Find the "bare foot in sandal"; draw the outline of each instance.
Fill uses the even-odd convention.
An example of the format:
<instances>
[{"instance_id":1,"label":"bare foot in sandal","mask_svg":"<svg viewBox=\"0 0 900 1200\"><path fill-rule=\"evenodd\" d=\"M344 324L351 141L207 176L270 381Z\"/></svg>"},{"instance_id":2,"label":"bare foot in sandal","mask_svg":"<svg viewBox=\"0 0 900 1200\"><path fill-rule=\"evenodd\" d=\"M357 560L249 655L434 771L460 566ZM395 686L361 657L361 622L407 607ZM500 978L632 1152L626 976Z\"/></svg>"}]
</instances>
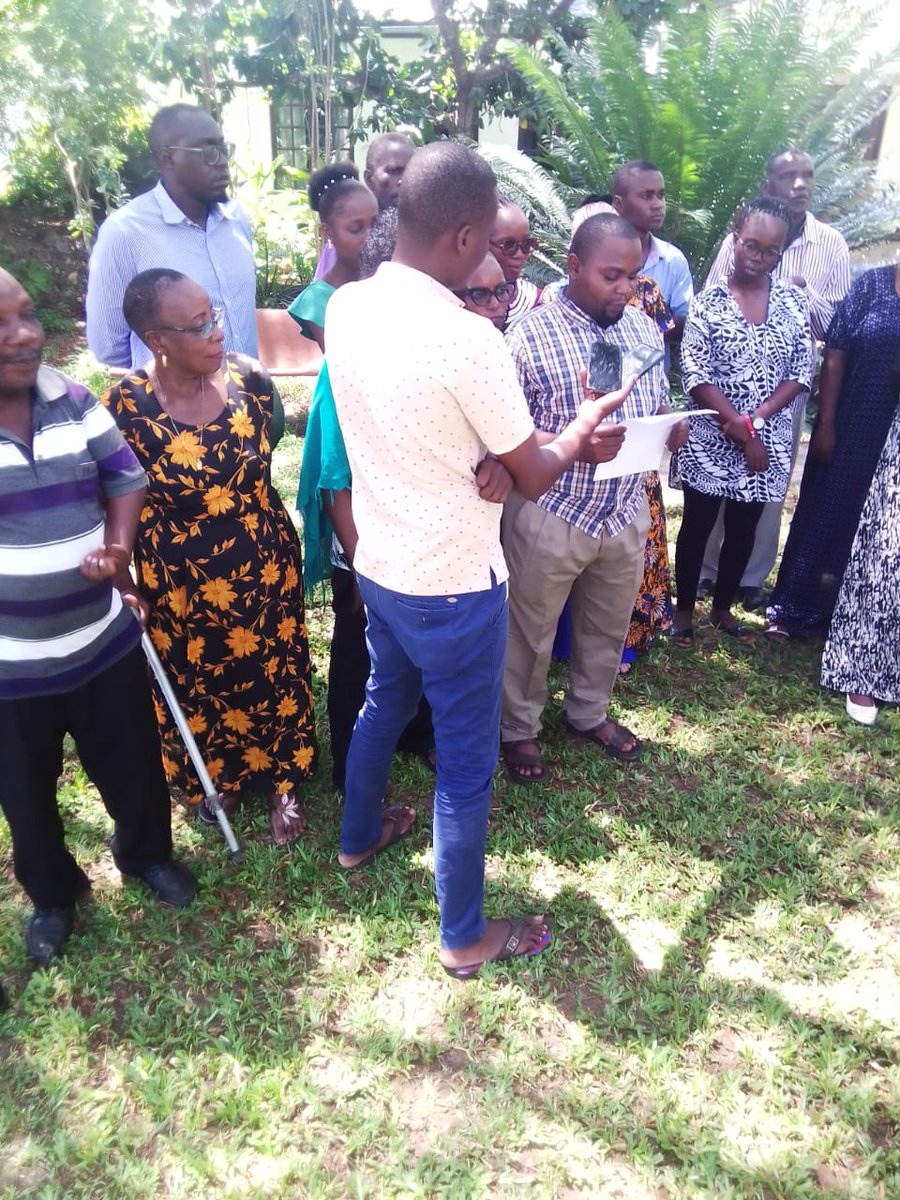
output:
<instances>
[{"instance_id":1,"label":"bare foot in sandal","mask_svg":"<svg viewBox=\"0 0 900 1200\"><path fill-rule=\"evenodd\" d=\"M534 738L515 741L503 742L501 746L501 755L511 782L521 784L534 784L544 781L546 769L538 743Z\"/></svg>"},{"instance_id":2,"label":"bare foot in sandal","mask_svg":"<svg viewBox=\"0 0 900 1200\"><path fill-rule=\"evenodd\" d=\"M545 919L541 915L515 919L510 918L489 920L484 935L476 942L457 950L441 949L439 956L445 971L455 978L464 979L474 976L486 961L502 962L515 957L534 956L546 948L553 938Z\"/></svg>"},{"instance_id":3,"label":"bare foot in sandal","mask_svg":"<svg viewBox=\"0 0 900 1200\"><path fill-rule=\"evenodd\" d=\"M307 818L294 793L284 793L273 797L270 809L270 827L274 843L279 846L287 846L296 841L307 829Z\"/></svg>"},{"instance_id":4,"label":"bare foot in sandal","mask_svg":"<svg viewBox=\"0 0 900 1200\"><path fill-rule=\"evenodd\" d=\"M413 808L399 805L392 805L383 807L381 814L381 836L376 844L368 850L358 854L347 854L343 852L338 853L338 862L346 870L354 870L366 866L385 849L408 836L414 824L416 813Z\"/></svg>"}]
</instances>

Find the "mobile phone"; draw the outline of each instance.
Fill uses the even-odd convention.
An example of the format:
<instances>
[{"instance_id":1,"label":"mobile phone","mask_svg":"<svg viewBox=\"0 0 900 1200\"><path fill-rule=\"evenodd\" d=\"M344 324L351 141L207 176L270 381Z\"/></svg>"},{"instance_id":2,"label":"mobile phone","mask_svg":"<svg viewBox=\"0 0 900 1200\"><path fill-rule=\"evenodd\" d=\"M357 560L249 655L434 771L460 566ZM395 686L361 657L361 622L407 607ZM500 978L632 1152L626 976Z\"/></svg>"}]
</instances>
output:
<instances>
[{"instance_id":1,"label":"mobile phone","mask_svg":"<svg viewBox=\"0 0 900 1200\"><path fill-rule=\"evenodd\" d=\"M598 339L592 344L588 372L588 387L595 392L606 393L617 390L622 386L622 353L618 347Z\"/></svg>"},{"instance_id":2,"label":"mobile phone","mask_svg":"<svg viewBox=\"0 0 900 1200\"><path fill-rule=\"evenodd\" d=\"M644 344L639 344L625 353L622 362L622 374L623 380L635 375L639 377L665 359L665 352L662 348L654 347Z\"/></svg>"}]
</instances>

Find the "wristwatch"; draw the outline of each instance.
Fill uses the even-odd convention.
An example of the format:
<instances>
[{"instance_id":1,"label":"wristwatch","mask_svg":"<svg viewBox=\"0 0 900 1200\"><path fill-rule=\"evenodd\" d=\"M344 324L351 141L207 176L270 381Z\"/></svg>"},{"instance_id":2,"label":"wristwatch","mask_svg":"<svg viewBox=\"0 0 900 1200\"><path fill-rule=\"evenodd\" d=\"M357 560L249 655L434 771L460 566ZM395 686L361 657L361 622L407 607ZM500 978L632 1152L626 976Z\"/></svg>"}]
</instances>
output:
<instances>
[{"instance_id":1,"label":"wristwatch","mask_svg":"<svg viewBox=\"0 0 900 1200\"><path fill-rule=\"evenodd\" d=\"M747 414L741 414L751 438L757 438L765 426L765 420L758 416L752 418Z\"/></svg>"}]
</instances>

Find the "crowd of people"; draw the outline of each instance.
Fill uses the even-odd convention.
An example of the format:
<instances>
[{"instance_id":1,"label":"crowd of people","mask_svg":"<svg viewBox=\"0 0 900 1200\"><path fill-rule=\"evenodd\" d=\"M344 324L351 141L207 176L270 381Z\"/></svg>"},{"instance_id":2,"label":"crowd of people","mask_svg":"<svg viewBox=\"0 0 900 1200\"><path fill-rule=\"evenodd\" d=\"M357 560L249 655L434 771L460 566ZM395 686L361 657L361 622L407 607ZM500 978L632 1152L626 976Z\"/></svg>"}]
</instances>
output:
<instances>
[{"instance_id":1,"label":"crowd of people","mask_svg":"<svg viewBox=\"0 0 900 1200\"><path fill-rule=\"evenodd\" d=\"M539 785L548 775L540 741L553 650L570 658L564 717L568 733L625 765L643 756L642 740L609 713L616 680L658 631L690 650L698 598L711 595L710 623L722 636L749 647L755 635L732 611L762 607L820 343L825 344L819 406L796 511L769 608L768 637L825 636L822 684L845 693L849 716L871 725L881 703L900 701L900 417L900 268L876 268L850 285L847 244L812 214L813 162L800 148L779 149L767 162L760 192L740 210L699 293L683 252L657 235L666 218L665 179L653 162L628 162L575 213L564 279L542 290L524 271L537 245L524 209L501 195L489 164L466 146L446 140L418 148L401 132L372 140L362 179L351 161L313 172L308 191L326 243L315 279L289 309L325 355L312 400L297 495L304 547L271 479L271 455L285 424L279 395L257 354L251 230L244 211L228 197L230 148L206 112L177 104L159 111L148 132L161 179L103 223L91 259L86 303L88 347L119 376L101 400L41 362L44 334L20 282L0 271L0 746L6 767L0 800L11 830L15 875L34 906L25 937L30 956L43 964L62 951L88 879L67 849L55 795L67 732L114 822L113 860L171 906L191 903L197 883L172 855L169 786L178 786L206 821L214 820L168 710L151 688L140 644L143 622L177 692L227 813L244 797L266 797L273 842L288 846L304 833L303 786L318 764L304 607L329 582L334 619L327 683L331 778L344 797L339 868L356 871L413 830L415 810L386 802L393 754L414 753L435 776L433 841L442 967L455 978L471 978L485 962L541 953L553 938L543 914L485 917L483 899L488 809L498 756L514 785ZM670 481L685 497L675 556L676 604L672 612L664 505L658 472L614 474L629 422L669 411L669 369L678 370L694 414L672 424ZM585 370L597 344L613 352L655 351L656 365L605 393L588 388Z\"/></svg>"}]
</instances>

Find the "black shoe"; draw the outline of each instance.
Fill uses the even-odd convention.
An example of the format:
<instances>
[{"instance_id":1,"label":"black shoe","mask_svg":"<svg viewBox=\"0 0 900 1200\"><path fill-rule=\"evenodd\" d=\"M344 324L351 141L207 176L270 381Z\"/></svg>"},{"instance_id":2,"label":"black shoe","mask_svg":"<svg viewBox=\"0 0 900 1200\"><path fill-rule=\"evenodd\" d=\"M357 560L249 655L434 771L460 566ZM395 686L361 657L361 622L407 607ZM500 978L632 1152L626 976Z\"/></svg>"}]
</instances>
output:
<instances>
[{"instance_id":1,"label":"black shoe","mask_svg":"<svg viewBox=\"0 0 900 1200\"><path fill-rule=\"evenodd\" d=\"M739 589L738 600L742 607L747 611L755 611L764 607L766 600L765 590L761 587L747 587Z\"/></svg>"},{"instance_id":2,"label":"black shoe","mask_svg":"<svg viewBox=\"0 0 900 1200\"><path fill-rule=\"evenodd\" d=\"M145 883L162 903L175 907L184 907L190 904L196 895L198 885L194 876L188 868L171 858L160 864L152 866L134 876Z\"/></svg>"},{"instance_id":3,"label":"black shoe","mask_svg":"<svg viewBox=\"0 0 900 1200\"><path fill-rule=\"evenodd\" d=\"M0 983L0 1012L5 1011L8 1006L8 997L6 991Z\"/></svg>"},{"instance_id":4,"label":"black shoe","mask_svg":"<svg viewBox=\"0 0 900 1200\"><path fill-rule=\"evenodd\" d=\"M72 931L74 916L74 906L51 908L35 908L27 927L25 938L29 955L40 965L47 965L51 960L60 955Z\"/></svg>"},{"instance_id":5,"label":"black shoe","mask_svg":"<svg viewBox=\"0 0 900 1200\"><path fill-rule=\"evenodd\" d=\"M710 598L715 590L716 580L708 577L704 577L699 580L696 596L698 600Z\"/></svg>"}]
</instances>

